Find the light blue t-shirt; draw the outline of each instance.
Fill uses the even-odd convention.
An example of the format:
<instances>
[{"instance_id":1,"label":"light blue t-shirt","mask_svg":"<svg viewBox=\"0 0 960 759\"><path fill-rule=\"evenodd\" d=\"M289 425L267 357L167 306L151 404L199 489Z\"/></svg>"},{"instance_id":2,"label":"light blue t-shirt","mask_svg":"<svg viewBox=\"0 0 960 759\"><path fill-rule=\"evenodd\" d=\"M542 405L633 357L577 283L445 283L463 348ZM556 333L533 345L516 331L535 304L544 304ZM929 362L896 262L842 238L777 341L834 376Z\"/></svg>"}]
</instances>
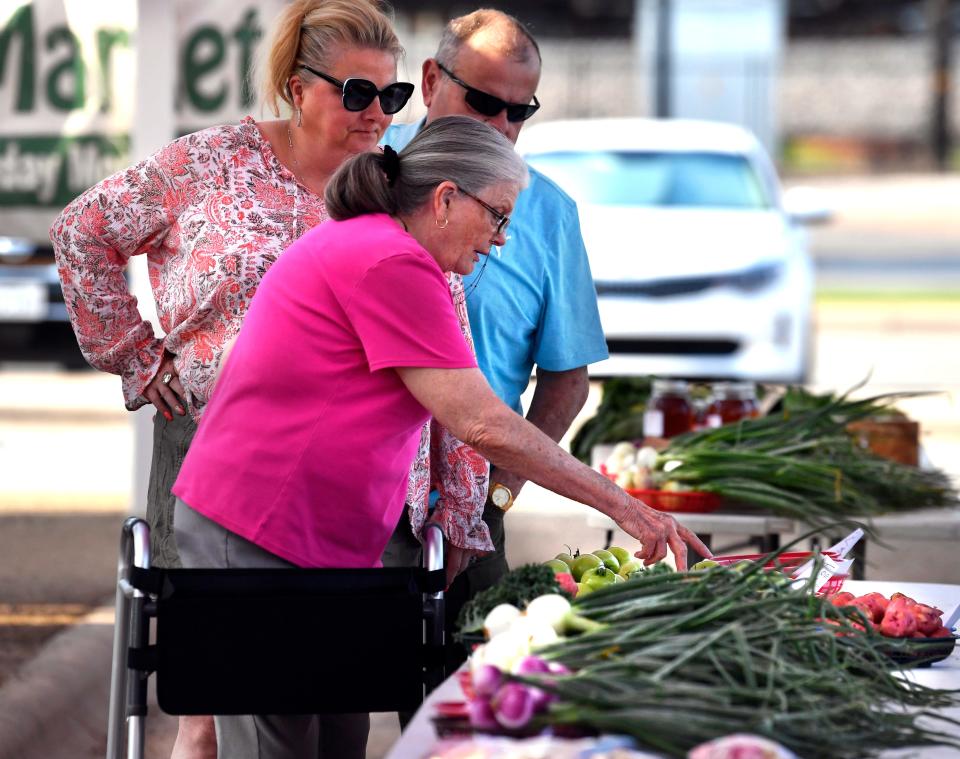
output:
<instances>
[{"instance_id":1,"label":"light blue t-shirt","mask_svg":"<svg viewBox=\"0 0 960 759\"><path fill-rule=\"evenodd\" d=\"M498 257L495 251L476 265L472 274L464 278L468 313L480 368L498 397L522 415L520 397L527 388L534 363L547 371L566 371L609 358L600 322L595 290L574 201L547 177L530 167L530 183L519 195L507 232L509 239ZM422 127L422 122L390 126L381 141L400 152Z\"/></svg>"}]
</instances>

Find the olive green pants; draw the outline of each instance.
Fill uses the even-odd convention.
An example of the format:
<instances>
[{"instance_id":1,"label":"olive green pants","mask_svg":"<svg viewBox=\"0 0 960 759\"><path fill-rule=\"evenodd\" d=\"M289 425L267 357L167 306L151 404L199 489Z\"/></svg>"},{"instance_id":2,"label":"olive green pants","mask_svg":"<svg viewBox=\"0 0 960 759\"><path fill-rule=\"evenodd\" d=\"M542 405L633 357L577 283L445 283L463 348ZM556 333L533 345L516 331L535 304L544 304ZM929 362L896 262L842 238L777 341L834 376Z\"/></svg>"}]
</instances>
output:
<instances>
[{"instance_id":1,"label":"olive green pants","mask_svg":"<svg viewBox=\"0 0 960 759\"><path fill-rule=\"evenodd\" d=\"M173 420L168 422L159 412L154 415L153 447L147 498L146 519L150 528L151 564L156 567L177 568L181 566L174 534L174 508L175 498L171 492L191 442L198 427L189 414L184 416L173 414Z\"/></svg>"}]
</instances>

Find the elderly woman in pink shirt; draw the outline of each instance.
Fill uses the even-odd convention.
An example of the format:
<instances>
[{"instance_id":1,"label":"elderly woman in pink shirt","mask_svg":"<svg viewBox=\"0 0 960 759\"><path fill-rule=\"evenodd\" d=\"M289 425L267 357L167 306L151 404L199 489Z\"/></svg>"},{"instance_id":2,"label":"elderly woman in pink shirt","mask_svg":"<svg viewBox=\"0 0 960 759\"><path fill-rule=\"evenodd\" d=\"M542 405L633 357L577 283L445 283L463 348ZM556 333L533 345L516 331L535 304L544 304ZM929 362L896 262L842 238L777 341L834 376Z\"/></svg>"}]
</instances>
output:
<instances>
[{"instance_id":1,"label":"elderly woman in pink shirt","mask_svg":"<svg viewBox=\"0 0 960 759\"><path fill-rule=\"evenodd\" d=\"M67 306L80 347L93 367L121 376L124 403L129 410L154 405L154 446L146 511L151 528L152 560L156 566L178 566L171 488L210 398L223 349L238 330L262 278L289 245L329 217L322 195L332 174L348 157L375 149L382 134L413 91L412 84L396 81L401 46L389 20L373 0L294 0L283 8L265 45L262 97L277 117L283 104L290 109L290 117L215 127L180 138L142 162L99 183L69 205L50 229ZM443 429L435 429L432 440L425 430L408 488L415 529L423 526L432 466L442 497L436 513L451 546L467 555L493 547L481 518L486 491L487 462ZM129 292L124 272L130 257L145 254L163 336L156 335ZM213 739L202 718L184 718L174 757L212 756L199 745ZM463 294L459 274L448 280L453 294ZM457 311L462 332L469 337L465 307ZM430 443L441 454L429 460Z\"/></svg>"},{"instance_id":2,"label":"elderly woman in pink shirt","mask_svg":"<svg viewBox=\"0 0 960 759\"><path fill-rule=\"evenodd\" d=\"M223 370L211 403L176 481L176 533L184 564L196 567L376 567L404 505L408 471L416 453L422 425L432 416L493 462L608 515L643 544L638 556L651 563L672 549L680 567L686 567L687 542L705 556L710 553L689 530L634 499L603 476L579 462L498 399L484 379L461 332L445 273L467 274L492 245L502 244L513 205L527 178L526 166L503 135L472 118L453 116L432 121L401 153L363 154L347 162L327 185L326 202L332 221L313 229L292 245L264 279ZM317 748L317 725L330 725L336 715L216 717L222 756L269 758L363 757L365 733L351 715L350 736L329 749Z\"/></svg>"}]
</instances>

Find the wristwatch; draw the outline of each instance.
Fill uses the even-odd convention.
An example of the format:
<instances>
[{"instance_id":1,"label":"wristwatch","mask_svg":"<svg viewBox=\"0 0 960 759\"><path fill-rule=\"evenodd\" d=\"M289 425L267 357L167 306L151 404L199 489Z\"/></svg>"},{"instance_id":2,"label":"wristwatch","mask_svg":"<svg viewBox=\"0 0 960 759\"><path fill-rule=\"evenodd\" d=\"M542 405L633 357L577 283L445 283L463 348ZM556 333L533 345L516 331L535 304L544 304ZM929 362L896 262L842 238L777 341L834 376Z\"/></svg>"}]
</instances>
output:
<instances>
[{"instance_id":1,"label":"wristwatch","mask_svg":"<svg viewBox=\"0 0 960 759\"><path fill-rule=\"evenodd\" d=\"M489 493L489 499L495 506L504 512L508 511L512 506L514 501L512 492L508 487L500 483L491 483Z\"/></svg>"}]
</instances>

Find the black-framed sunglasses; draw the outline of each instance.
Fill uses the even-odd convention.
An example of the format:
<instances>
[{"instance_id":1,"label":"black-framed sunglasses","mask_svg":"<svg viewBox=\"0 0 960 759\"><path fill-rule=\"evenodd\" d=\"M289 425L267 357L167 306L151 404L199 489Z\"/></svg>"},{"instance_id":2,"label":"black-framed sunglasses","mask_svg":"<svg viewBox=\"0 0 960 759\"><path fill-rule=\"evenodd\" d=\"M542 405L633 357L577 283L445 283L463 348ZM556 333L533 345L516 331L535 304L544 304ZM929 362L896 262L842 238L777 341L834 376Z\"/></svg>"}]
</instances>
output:
<instances>
[{"instance_id":1,"label":"black-framed sunglasses","mask_svg":"<svg viewBox=\"0 0 960 759\"><path fill-rule=\"evenodd\" d=\"M390 115L399 112L406 104L413 93L415 88L412 83L399 81L387 85L382 89L378 89L374 83L368 80L360 78L349 78L345 81L341 81L333 77L301 63L299 67L341 89L342 93L342 104L346 110L356 112L364 110L372 103L375 98L379 98L381 108L384 114Z\"/></svg>"},{"instance_id":2,"label":"black-framed sunglasses","mask_svg":"<svg viewBox=\"0 0 960 759\"><path fill-rule=\"evenodd\" d=\"M475 195L457 186L457 190L461 193L474 200L491 214L496 221L496 227L495 236L501 235L510 223L510 217L500 212L495 208L484 201Z\"/></svg>"},{"instance_id":3,"label":"black-framed sunglasses","mask_svg":"<svg viewBox=\"0 0 960 759\"><path fill-rule=\"evenodd\" d=\"M444 74L466 91L464 97L465 101L472 109L485 116L490 117L496 116L506 108L507 120L514 123L525 121L534 115L541 105L535 95L532 104L515 104L509 103L495 96L470 86L460 79L441 63L437 60L437 65Z\"/></svg>"}]
</instances>

